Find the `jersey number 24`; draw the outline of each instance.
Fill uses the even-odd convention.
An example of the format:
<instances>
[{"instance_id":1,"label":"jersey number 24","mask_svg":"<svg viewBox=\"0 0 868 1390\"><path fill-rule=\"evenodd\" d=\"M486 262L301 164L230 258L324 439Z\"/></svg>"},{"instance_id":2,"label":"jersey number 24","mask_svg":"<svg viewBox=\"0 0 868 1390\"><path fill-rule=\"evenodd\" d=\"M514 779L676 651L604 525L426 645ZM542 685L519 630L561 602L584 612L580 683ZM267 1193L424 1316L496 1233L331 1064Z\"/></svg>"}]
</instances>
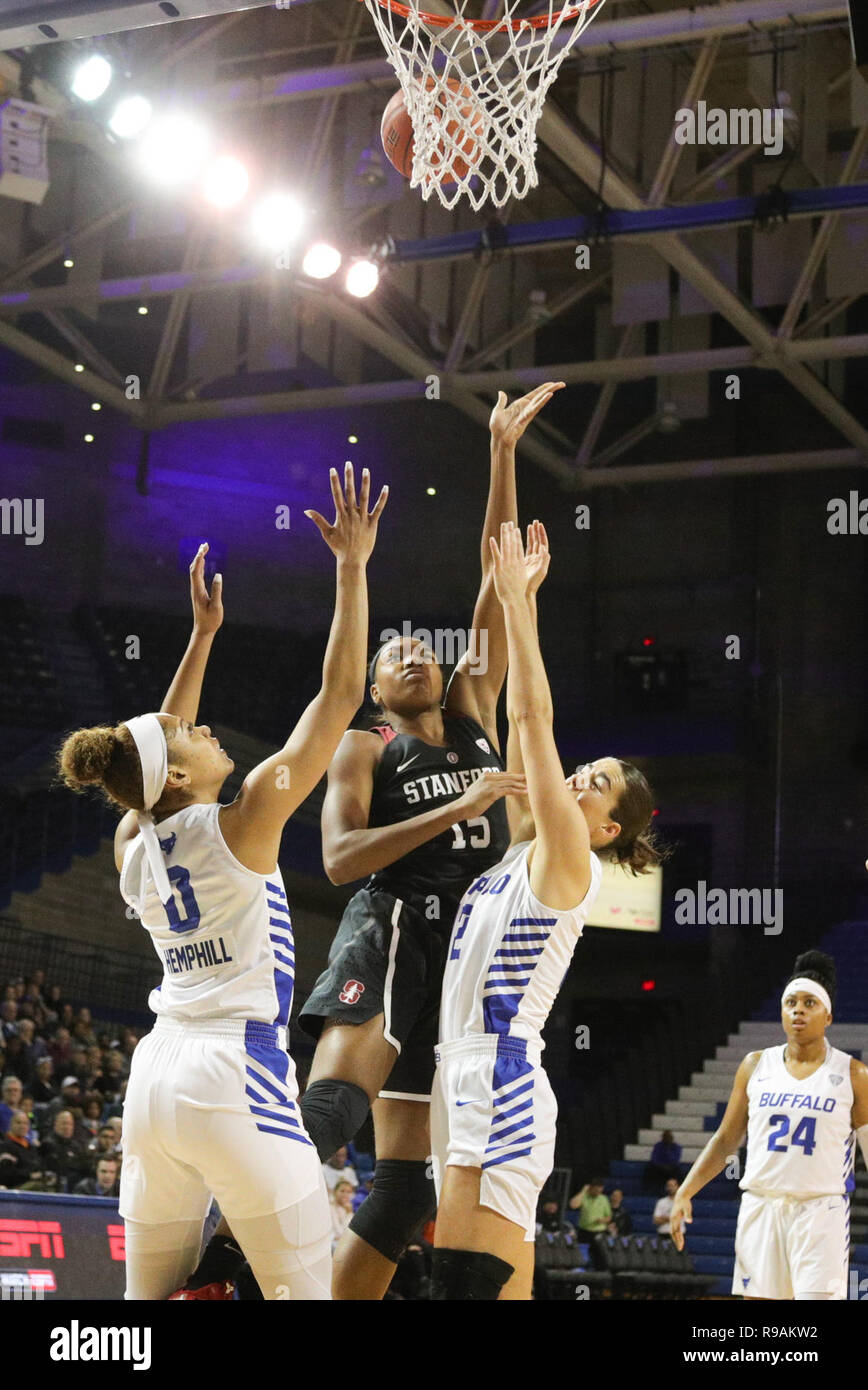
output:
<instances>
[{"instance_id":1,"label":"jersey number 24","mask_svg":"<svg viewBox=\"0 0 868 1390\"><path fill-rule=\"evenodd\" d=\"M791 1117L786 1114L771 1115L769 1123L772 1127L769 1134L767 1148L773 1152L785 1152L789 1146L798 1146L802 1148L806 1156L811 1156L816 1146L816 1138L815 1133L816 1121L814 1117L802 1117L790 1137L790 1144L775 1142L785 1139L789 1131Z\"/></svg>"}]
</instances>

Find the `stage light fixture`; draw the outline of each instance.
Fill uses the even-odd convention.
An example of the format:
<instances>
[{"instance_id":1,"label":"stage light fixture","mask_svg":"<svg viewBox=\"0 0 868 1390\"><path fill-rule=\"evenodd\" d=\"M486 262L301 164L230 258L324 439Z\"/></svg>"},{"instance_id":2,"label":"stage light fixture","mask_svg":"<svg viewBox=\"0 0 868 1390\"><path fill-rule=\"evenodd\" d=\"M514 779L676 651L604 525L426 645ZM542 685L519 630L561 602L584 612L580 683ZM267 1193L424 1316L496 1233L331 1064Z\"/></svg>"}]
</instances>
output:
<instances>
[{"instance_id":1,"label":"stage light fixture","mask_svg":"<svg viewBox=\"0 0 868 1390\"><path fill-rule=\"evenodd\" d=\"M247 170L239 160L229 155L220 155L206 172L203 188L204 197L217 208L229 208L241 201L247 192L250 180Z\"/></svg>"},{"instance_id":2,"label":"stage light fixture","mask_svg":"<svg viewBox=\"0 0 868 1390\"><path fill-rule=\"evenodd\" d=\"M148 307L144 305L140 305L138 308L138 314L143 316L148 315L149 311Z\"/></svg>"},{"instance_id":3,"label":"stage light fixture","mask_svg":"<svg viewBox=\"0 0 868 1390\"><path fill-rule=\"evenodd\" d=\"M133 95L124 98L117 104L108 123L110 131L121 139L132 139L142 134L152 118L153 110L150 100L140 95Z\"/></svg>"},{"instance_id":4,"label":"stage light fixture","mask_svg":"<svg viewBox=\"0 0 868 1390\"><path fill-rule=\"evenodd\" d=\"M348 442L355 445L358 441L358 437L353 434L348 436Z\"/></svg>"},{"instance_id":5,"label":"stage light fixture","mask_svg":"<svg viewBox=\"0 0 868 1390\"><path fill-rule=\"evenodd\" d=\"M94 442L95 435L89 433L84 435L84 442L90 443Z\"/></svg>"},{"instance_id":6,"label":"stage light fixture","mask_svg":"<svg viewBox=\"0 0 868 1390\"><path fill-rule=\"evenodd\" d=\"M92 402L91 409L94 411L100 411L102 407L100 403L96 402Z\"/></svg>"},{"instance_id":7,"label":"stage light fixture","mask_svg":"<svg viewBox=\"0 0 868 1390\"><path fill-rule=\"evenodd\" d=\"M208 131L192 118L180 112L158 118L149 128L143 137L139 150L142 168L151 181L167 187L176 187L196 176L207 154L210 138Z\"/></svg>"},{"instance_id":8,"label":"stage light fixture","mask_svg":"<svg viewBox=\"0 0 868 1390\"><path fill-rule=\"evenodd\" d=\"M348 293L358 298L368 297L377 287L379 280L379 269L375 262L366 258L359 258L351 263L346 275L345 286Z\"/></svg>"},{"instance_id":9,"label":"stage light fixture","mask_svg":"<svg viewBox=\"0 0 868 1390\"><path fill-rule=\"evenodd\" d=\"M74 371L81 374L85 369L83 363L74 363Z\"/></svg>"},{"instance_id":10,"label":"stage light fixture","mask_svg":"<svg viewBox=\"0 0 868 1390\"><path fill-rule=\"evenodd\" d=\"M81 100L88 103L98 100L106 91L112 79L113 68L106 58L99 54L93 54L76 68L71 85L72 93Z\"/></svg>"},{"instance_id":11,"label":"stage light fixture","mask_svg":"<svg viewBox=\"0 0 868 1390\"><path fill-rule=\"evenodd\" d=\"M252 213L251 226L254 237L262 248L274 251L282 251L297 239L305 220L305 212L297 197L288 193L271 193L262 199Z\"/></svg>"},{"instance_id":12,"label":"stage light fixture","mask_svg":"<svg viewBox=\"0 0 868 1390\"><path fill-rule=\"evenodd\" d=\"M73 268L74 264L73 258L69 256L64 258L63 263L64 268L69 269Z\"/></svg>"},{"instance_id":13,"label":"stage light fixture","mask_svg":"<svg viewBox=\"0 0 868 1390\"><path fill-rule=\"evenodd\" d=\"M340 267L342 260L341 251L325 242L317 242L310 247L305 254L302 267L304 274L315 279L325 279L335 274Z\"/></svg>"}]
</instances>

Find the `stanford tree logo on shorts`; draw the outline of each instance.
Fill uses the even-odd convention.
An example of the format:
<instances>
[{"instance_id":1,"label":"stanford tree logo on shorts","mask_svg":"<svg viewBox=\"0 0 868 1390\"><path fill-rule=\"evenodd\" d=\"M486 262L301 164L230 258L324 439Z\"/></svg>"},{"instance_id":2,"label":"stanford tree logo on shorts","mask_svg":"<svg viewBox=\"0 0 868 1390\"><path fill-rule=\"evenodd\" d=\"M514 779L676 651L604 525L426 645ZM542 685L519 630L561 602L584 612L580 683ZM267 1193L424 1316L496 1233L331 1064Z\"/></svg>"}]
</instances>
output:
<instances>
[{"instance_id":1,"label":"stanford tree logo on shorts","mask_svg":"<svg viewBox=\"0 0 868 1390\"><path fill-rule=\"evenodd\" d=\"M353 1004L357 1003L365 989L365 985L359 981L352 979L346 982L339 995L340 1001L349 1004Z\"/></svg>"}]
</instances>

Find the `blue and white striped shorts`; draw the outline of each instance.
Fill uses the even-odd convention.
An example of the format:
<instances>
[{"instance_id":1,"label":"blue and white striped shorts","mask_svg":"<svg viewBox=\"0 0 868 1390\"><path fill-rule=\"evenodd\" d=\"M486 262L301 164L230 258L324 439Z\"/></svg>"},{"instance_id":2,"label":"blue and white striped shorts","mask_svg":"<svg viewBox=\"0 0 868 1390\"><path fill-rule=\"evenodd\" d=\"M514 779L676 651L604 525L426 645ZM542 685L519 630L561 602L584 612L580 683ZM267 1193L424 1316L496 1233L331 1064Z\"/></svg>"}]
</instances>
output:
<instances>
[{"instance_id":1,"label":"blue and white striped shorts","mask_svg":"<svg viewBox=\"0 0 868 1390\"><path fill-rule=\"evenodd\" d=\"M476 1035L437 1045L435 1052L436 1068L431 1107L431 1128L434 1175L438 1199L446 1166L481 1168L480 1202L524 1229L526 1241L534 1240L538 1197L553 1167L557 1105L549 1080L541 1066L539 1045L522 1039L493 1035Z\"/></svg>"},{"instance_id":2,"label":"blue and white striped shorts","mask_svg":"<svg viewBox=\"0 0 868 1390\"><path fill-rule=\"evenodd\" d=\"M119 1213L130 1220L151 1223L204 1219L213 1195L227 1219L266 1216L285 1209L317 1190L323 1182L320 1162L299 1113L294 1067L274 1026L240 1020L182 1021L159 1017L152 1032L139 1043L134 1053L123 1116L123 1156Z\"/></svg>"}]
</instances>

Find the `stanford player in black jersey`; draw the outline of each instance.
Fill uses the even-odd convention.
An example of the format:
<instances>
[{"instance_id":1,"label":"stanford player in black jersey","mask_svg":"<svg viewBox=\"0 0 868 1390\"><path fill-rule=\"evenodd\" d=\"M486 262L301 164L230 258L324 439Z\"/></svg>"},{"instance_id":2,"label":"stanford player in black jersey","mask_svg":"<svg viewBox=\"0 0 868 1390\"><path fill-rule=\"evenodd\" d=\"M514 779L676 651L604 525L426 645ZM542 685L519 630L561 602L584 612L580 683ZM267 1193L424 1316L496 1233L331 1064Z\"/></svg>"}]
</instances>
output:
<instances>
[{"instance_id":1,"label":"stanford player in black jersey","mask_svg":"<svg viewBox=\"0 0 868 1390\"><path fill-rule=\"evenodd\" d=\"M382 712L377 729L347 731L331 764L322 818L324 865L333 883L367 880L347 905L325 969L299 1016L300 1025L319 1039L301 1109L308 1132L325 1160L352 1137L373 1108L377 1161L373 1187L335 1251L333 1297L340 1299L378 1299L385 1294L402 1251L434 1209L428 1118L444 957L457 904L472 879L502 857L509 840L503 796L523 791L522 778L504 771L498 744L495 707L506 675L507 653L502 611L494 593L489 537L499 535L501 522L517 520L514 447L529 423L562 383L546 383L509 406L502 392L491 416L491 477L481 548L482 580L473 618L474 639L455 669L444 700L443 675L432 651L416 639L396 637L379 648L369 670L371 696ZM473 654L486 650L487 666L474 670Z\"/></svg>"},{"instance_id":2,"label":"stanford player in black jersey","mask_svg":"<svg viewBox=\"0 0 868 1390\"><path fill-rule=\"evenodd\" d=\"M491 476L481 547L482 579L473 618L473 640L455 669L444 701L443 675L432 651L412 638L397 637L379 647L369 670L371 696L381 709L379 728L347 731L330 766L322 818L323 858L328 877L336 884L367 880L347 905L325 969L299 1016L300 1025L319 1039L307 1088L299 1103L305 1126L323 1161L352 1139L373 1109L377 1159L373 1187L335 1251L333 1297L341 1299L379 1299L385 1294L403 1250L434 1209L428 1118L445 951L459 900L472 880L502 858L509 841L503 796L524 791L523 776L504 772L497 739L496 706L506 676L507 650L503 611L494 591L489 537L499 538L501 522L517 520L514 448L529 423L563 383L546 383L510 405L502 391L491 416ZM237 1277L242 1258L224 1222L187 1287L220 1288ZM474 657L484 650L488 664L474 669Z\"/></svg>"}]
</instances>

